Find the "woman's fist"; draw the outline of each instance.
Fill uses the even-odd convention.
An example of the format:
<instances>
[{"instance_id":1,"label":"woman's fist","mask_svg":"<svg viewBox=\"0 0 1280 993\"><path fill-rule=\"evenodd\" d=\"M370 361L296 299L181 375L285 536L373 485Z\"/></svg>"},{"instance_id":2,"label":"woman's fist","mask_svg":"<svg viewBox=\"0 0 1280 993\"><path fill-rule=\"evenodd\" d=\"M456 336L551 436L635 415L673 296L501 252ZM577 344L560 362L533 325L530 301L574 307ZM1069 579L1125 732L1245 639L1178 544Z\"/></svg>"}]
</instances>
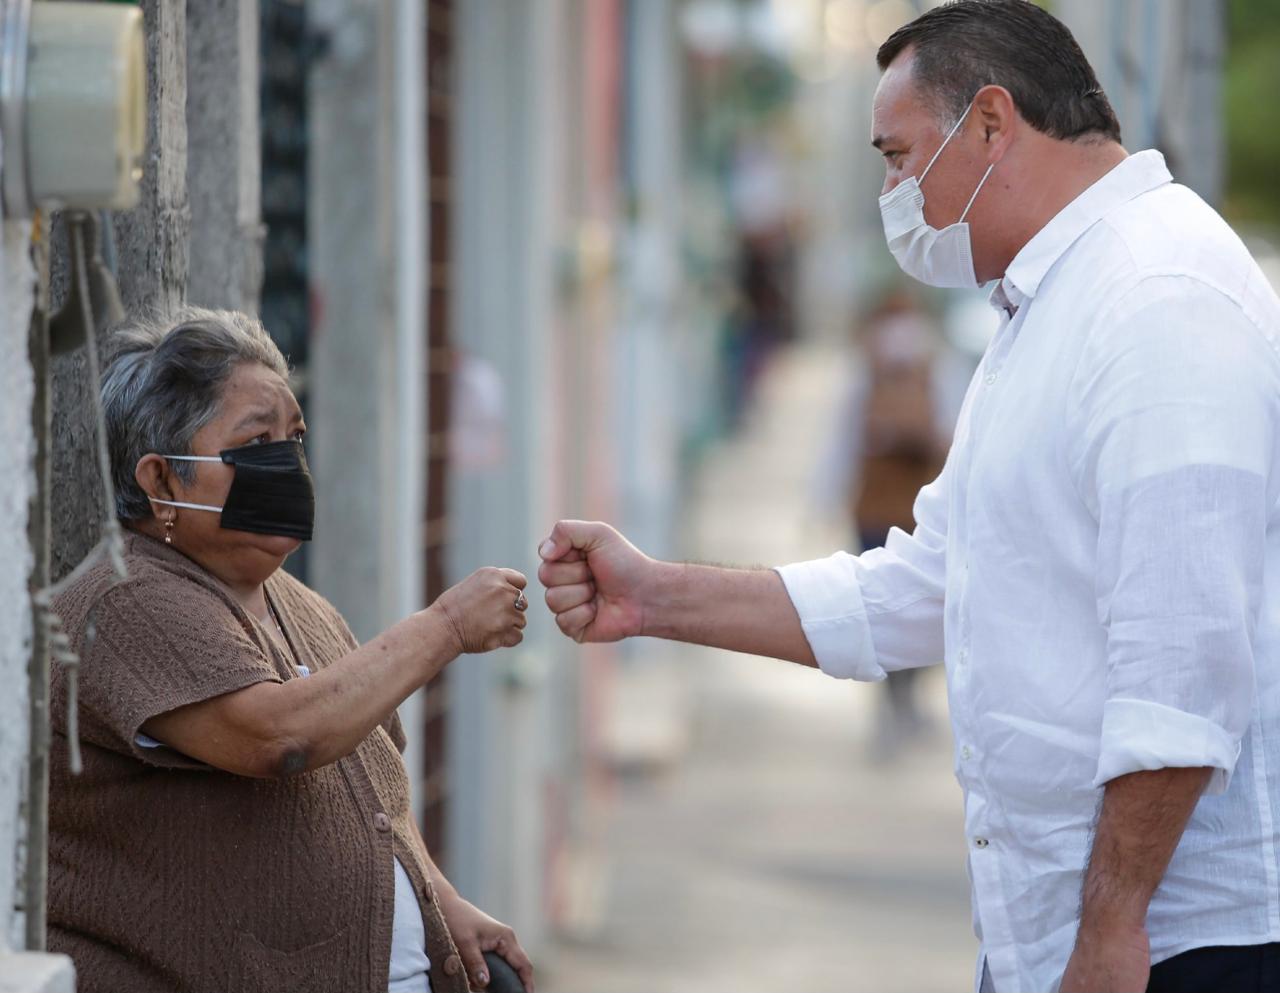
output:
<instances>
[{"instance_id":1,"label":"woman's fist","mask_svg":"<svg viewBox=\"0 0 1280 993\"><path fill-rule=\"evenodd\" d=\"M528 583L525 576L515 570L487 567L478 570L470 576L447 590L436 600L434 606L440 610L453 632L459 653L482 653L501 648L511 648L521 643L527 621L524 611L527 604L523 591Z\"/></svg>"}]
</instances>

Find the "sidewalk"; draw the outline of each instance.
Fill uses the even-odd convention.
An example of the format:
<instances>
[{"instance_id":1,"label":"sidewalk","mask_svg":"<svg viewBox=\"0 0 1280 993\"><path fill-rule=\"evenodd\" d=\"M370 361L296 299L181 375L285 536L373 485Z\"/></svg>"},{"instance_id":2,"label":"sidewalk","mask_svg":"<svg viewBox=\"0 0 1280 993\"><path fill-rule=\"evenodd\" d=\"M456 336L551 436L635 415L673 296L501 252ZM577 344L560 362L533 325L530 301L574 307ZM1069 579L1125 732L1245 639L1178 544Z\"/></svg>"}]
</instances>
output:
<instances>
[{"instance_id":1,"label":"sidewalk","mask_svg":"<svg viewBox=\"0 0 1280 993\"><path fill-rule=\"evenodd\" d=\"M638 763L623 779L603 838L599 909L572 939L559 940L541 965L539 988L550 993L919 993L964 991L972 982L976 944L970 926L959 789L953 780L941 672L928 672L921 688L935 729L931 738L885 767L868 762L869 736L881 688L836 681L799 667L701 649L653 643L653 669L645 671L646 653L619 678L622 705L639 700L688 716L665 765ZM802 347L778 357L746 430L709 459L687 512L687 558L740 564L773 564L826 554L841 542L806 522L803 497L841 370L838 355ZM623 725L645 727L646 713L622 711Z\"/></svg>"}]
</instances>

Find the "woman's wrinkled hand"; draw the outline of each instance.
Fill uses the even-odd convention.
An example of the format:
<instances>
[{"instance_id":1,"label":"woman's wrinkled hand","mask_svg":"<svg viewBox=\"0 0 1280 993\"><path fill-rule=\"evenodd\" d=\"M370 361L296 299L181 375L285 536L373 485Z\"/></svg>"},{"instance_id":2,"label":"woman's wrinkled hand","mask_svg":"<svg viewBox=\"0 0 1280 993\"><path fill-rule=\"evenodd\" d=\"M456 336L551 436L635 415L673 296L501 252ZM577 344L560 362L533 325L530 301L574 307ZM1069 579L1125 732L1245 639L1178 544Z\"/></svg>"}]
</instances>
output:
<instances>
[{"instance_id":1,"label":"woman's wrinkled hand","mask_svg":"<svg viewBox=\"0 0 1280 993\"><path fill-rule=\"evenodd\" d=\"M533 965L511 928L492 918L455 893L441 893L439 899L445 922L457 948L473 989L483 989L488 986L490 978L483 954L492 951L505 959L517 973L527 993L534 993Z\"/></svg>"},{"instance_id":2,"label":"woman's wrinkled hand","mask_svg":"<svg viewBox=\"0 0 1280 993\"><path fill-rule=\"evenodd\" d=\"M478 570L470 576L447 590L434 602L433 607L442 613L454 635L459 653L483 653L520 644L527 621L524 610L517 608L517 600L523 598L523 591L527 585L526 577L515 570L487 567Z\"/></svg>"}]
</instances>

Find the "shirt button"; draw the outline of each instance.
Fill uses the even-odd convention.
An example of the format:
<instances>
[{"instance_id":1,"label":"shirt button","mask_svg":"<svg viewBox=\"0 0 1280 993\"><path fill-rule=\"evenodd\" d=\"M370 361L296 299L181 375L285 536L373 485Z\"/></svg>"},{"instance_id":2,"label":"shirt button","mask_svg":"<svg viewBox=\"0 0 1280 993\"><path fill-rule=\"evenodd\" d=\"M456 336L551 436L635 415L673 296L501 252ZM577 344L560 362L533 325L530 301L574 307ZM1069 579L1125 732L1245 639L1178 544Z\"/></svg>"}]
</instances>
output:
<instances>
[{"instance_id":1,"label":"shirt button","mask_svg":"<svg viewBox=\"0 0 1280 993\"><path fill-rule=\"evenodd\" d=\"M445 974L451 977L458 975L462 967L461 961L458 955L450 955L444 960L443 967Z\"/></svg>"},{"instance_id":2,"label":"shirt button","mask_svg":"<svg viewBox=\"0 0 1280 993\"><path fill-rule=\"evenodd\" d=\"M963 746L961 750L961 755L964 760L969 760L972 756L972 752L969 746Z\"/></svg>"},{"instance_id":3,"label":"shirt button","mask_svg":"<svg viewBox=\"0 0 1280 993\"><path fill-rule=\"evenodd\" d=\"M994 384L997 380L997 375L994 371L986 375L984 380L985 384L989 386Z\"/></svg>"},{"instance_id":4,"label":"shirt button","mask_svg":"<svg viewBox=\"0 0 1280 993\"><path fill-rule=\"evenodd\" d=\"M988 847L990 841L986 838L980 836L973 839L973 844L980 849L984 849Z\"/></svg>"},{"instance_id":5,"label":"shirt button","mask_svg":"<svg viewBox=\"0 0 1280 993\"><path fill-rule=\"evenodd\" d=\"M379 812L373 816L373 823L377 831L385 833L390 831L392 826L390 818L383 812Z\"/></svg>"},{"instance_id":6,"label":"shirt button","mask_svg":"<svg viewBox=\"0 0 1280 993\"><path fill-rule=\"evenodd\" d=\"M967 662L969 653L967 648L962 648L959 653L958 660L959 664L964 664Z\"/></svg>"}]
</instances>

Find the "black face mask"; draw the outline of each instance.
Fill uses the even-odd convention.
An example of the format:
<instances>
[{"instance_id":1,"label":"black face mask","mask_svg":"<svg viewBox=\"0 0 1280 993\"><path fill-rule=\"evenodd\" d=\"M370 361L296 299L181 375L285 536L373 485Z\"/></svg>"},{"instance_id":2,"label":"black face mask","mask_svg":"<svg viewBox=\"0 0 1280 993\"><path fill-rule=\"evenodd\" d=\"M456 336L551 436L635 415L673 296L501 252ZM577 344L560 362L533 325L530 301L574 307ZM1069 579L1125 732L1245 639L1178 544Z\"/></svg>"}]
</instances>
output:
<instances>
[{"instance_id":1,"label":"black face mask","mask_svg":"<svg viewBox=\"0 0 1280 993\"><path fill-rule=\"evenodd\" d=\"M172 460L222 462L235 466L234 478L223 507L219 507L154 499L154 503L221 513L221 527L228 529L307 540L312 539L315 510L314 485L300 440L285 440L261 444L247 445L222 451L219 456L163 456Z\"/></svg>"}]
</instances>

